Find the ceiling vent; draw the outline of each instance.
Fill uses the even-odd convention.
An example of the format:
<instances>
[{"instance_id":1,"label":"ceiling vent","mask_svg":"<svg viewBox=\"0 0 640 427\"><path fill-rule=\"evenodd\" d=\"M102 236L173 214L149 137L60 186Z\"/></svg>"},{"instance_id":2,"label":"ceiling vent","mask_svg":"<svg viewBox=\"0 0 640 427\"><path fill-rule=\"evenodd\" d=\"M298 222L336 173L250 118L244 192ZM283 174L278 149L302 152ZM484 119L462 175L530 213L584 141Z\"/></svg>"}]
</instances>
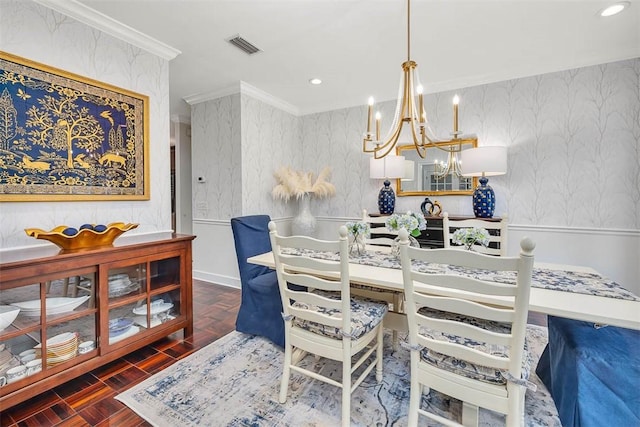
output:
<instances>
[{"instance_id":1,"label":"ceiling vent","mask_svg":"<svg viewBox=\"0 0 640 427\"><path fill-rule=\"evenodd\" d=\"M238 34L228 39L231 44L237 47L249 55L254 54L261 51L259 48L245 39L239 34Z\"/></svg>"}]
</instances>

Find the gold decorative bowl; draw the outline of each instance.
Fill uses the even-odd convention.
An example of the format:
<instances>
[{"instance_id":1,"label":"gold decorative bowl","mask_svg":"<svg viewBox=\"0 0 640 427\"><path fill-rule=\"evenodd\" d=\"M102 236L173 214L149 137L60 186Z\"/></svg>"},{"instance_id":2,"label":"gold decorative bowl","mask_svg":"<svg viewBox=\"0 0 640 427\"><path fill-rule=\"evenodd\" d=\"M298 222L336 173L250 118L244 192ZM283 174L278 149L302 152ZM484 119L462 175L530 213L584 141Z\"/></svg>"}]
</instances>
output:
<instances>
[{"instance_id":1,"label":"gold decorative bowl","mask_svg":"<svg viewBox=\"0 0 640 427\"><path fill-rule=\"evenodd\" d=\"M104 230L98 231L88 228L82 228L72 235L66 234L62 232L72 228L65 225L60 225L49 231L33 228L25 229L26 234L37 239L47 240L55 244L66 251L70 250L92 248L112 245L115 239L123 233L135 228L139 225L132 223L127 224L120 222L107 224Z\"/></svg>"}]
</instances>

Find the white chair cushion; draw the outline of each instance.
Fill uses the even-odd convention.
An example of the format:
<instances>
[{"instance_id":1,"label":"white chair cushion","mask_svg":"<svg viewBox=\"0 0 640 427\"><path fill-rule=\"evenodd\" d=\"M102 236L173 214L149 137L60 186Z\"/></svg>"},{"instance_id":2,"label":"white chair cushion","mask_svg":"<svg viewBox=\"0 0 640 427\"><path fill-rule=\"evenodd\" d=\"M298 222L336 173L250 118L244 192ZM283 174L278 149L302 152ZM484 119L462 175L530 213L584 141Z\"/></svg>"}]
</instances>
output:
<instances>
[{"instance_id":1,"label":"white chair cushion","mask_svg":"<svg viewBox=\"0 0 640 427\"><path fill-rule=\"evenodd\" d=\"M383 319L388 310L388 303L361 297L352 297L350 302L351 304L351 331L346 331L351 338L356 339L361 337L376 327ZM292 321L294 326L322 335L332 338L341 340L344 337L340 328L331 327L306 320L299 319L294 317ZM341 315L341 310L328 310L324 307L320 307L299 302L295 302L292 306L316 311L333 317L337 317ZM314 291L330 298L334 296L328 292Z\"/></svg>"},{"instance_id":2,"label":"white chair cushion","mask_svg":"<svg viewBox=\"0 0 640 427\"><path fill-rule=\"evenodd\" d=\"M439 368L470 378L493 384L505 384L506 380L500 371L493 368L475 364L436 352L427 348L422 348L421 353L422 360ZM448 312L426 308L421 308L418 313L441 319L453 319L494 332L507 333L511 330L508 324L480 319ZM433 339L458 343L488 353L504 353L507 348L495 349L490 349L486 343L462 338L457 336L440 333L423 326L420 329L420 333ZM528 344L525 337L524 352L522 363L521 379L528 380L533 362L528 349Z\"/></svg>"}]
</instances>

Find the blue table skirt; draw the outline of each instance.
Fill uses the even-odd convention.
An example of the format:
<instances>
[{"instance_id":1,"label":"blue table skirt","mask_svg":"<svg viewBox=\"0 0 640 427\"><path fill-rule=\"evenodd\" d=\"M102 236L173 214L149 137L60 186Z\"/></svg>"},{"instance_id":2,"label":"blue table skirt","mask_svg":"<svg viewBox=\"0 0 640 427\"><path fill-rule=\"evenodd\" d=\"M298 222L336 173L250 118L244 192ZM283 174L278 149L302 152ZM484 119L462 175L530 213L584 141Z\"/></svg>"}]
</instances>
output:
<instances>
[{"instance_id":1,"label":"blue table skirt","mask_svg":"<svg viewBox=\"0 0 640 427\"><path fill-rule=\"evenodd\" d=\"M596 329L592 323L548 316L549 342L539 361L536 372L551 393L557 408L563 427L577 426L584 427L640 427L640 331L609 326Z\"/></svg>"}]
</instances>

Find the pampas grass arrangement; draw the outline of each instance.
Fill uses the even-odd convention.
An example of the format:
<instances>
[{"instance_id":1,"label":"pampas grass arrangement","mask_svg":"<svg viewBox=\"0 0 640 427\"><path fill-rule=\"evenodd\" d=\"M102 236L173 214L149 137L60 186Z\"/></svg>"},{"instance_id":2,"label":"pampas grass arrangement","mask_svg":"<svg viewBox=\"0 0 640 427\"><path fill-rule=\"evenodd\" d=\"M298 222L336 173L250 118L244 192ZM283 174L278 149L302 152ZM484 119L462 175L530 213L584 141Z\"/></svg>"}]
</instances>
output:
<instances>
[{"instance_id":1,"label":"pampas grass arrangement","mask_svg":"<svg viewBox=\"0 0 640 427\"><path fill-rule=\"evenodd\" d=\"M292 198L299 199L305 194L309 193L318 198L325 198L335 195L335 186L328 181L331 173L330 168L326 167L320 172L315 180L312 172L306 172L293 170L289 167L282 167L274 172L274 176L279 183L273 188L272 193L273 198L280 200L287 201Z\"/></svg>"}]
</instances>

